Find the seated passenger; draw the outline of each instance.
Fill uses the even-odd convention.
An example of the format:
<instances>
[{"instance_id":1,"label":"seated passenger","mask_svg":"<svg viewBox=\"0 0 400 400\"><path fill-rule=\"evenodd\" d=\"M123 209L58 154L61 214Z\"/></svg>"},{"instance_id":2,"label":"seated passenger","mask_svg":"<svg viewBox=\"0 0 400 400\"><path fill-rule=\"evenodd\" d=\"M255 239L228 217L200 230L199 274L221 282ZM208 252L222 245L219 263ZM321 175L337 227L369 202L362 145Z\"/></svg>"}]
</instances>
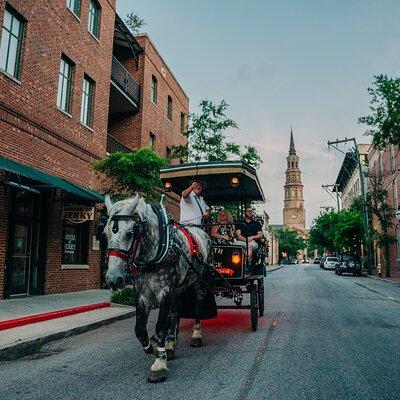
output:
<instances>
[{"instance_id":1,"label":"seated passenger","mask_svg":"<svg viewBox=\"0 0 400 400\"><path fill-rule=\"evenodd\" d=\"M236 236L238 240L236 243L242 246L246 249L247 244L247 252L250 263L252 262L253 252L257 250L259 246L257 241L264 237L262 230L261 224L253 218L253 209L250 207L246 207L245 211L244 220L238 223L236 227Z\"/></svg>"},{"instance_id":2,"label":"seated passenger","mask_svg":"<svg viewBox=\"0 0 400 400\"><path fill-rule=\"evenodd\" d=\"M232 244L235 237L235 227L233 223L233 219L231 213L227 210L223 209L218 213L217 222L216 224L212 226L211 232L211 236L213 244Z\"/></svg>"}]
</instances>

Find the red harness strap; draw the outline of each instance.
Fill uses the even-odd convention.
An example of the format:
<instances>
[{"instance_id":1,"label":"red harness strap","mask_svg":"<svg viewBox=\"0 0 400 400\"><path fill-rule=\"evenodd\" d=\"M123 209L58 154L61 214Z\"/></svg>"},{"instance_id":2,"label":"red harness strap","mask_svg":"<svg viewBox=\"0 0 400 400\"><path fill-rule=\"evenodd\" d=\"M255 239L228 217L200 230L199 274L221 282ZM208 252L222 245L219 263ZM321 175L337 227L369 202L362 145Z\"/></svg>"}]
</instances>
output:
<instances>
[{"instance_id":1,"label":"red harness strap","mask_svg":"<svg viewBox=\"0 0 400 400\"><path fill-rule=\"evenodd\" d=\"M196 256L199 254L199 247L197 242L194 236L186 229L182 226L178 224L175 222L173 222L173 226L181 231L185 236L188 241L190 254L191 257Z\"/></svg>"}]
</instances>

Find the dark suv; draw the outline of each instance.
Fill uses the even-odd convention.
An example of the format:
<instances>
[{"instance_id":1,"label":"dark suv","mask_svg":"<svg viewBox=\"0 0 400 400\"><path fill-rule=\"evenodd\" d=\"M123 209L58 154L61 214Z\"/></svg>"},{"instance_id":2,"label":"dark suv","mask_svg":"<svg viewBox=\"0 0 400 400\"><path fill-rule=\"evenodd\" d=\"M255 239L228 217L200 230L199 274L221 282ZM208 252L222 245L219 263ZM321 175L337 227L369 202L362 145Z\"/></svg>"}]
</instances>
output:
<instances>
[{"instance_id":1,"label":"dark suv","mask_svg":"<svg viewBox=\"0 0 400 400\"><path fill-rule=\"evenodd\" d=\"M342 275L344 271L345 272L352 273L355 277L356 275L361 276L362 265L361 258L357 255L341 255L339 258L339 262L336 264L335 269L335 274L340 275Z\"/></svg>"}]
</instances>

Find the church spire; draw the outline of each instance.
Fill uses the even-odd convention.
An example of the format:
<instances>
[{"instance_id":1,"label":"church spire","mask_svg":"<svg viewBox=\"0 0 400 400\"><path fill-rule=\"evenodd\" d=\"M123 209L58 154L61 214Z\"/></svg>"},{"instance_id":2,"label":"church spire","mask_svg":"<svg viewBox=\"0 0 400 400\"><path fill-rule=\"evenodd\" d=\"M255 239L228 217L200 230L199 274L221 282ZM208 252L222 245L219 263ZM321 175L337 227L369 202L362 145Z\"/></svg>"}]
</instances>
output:
<instances>
[{"instance_id":1,"label":"church spire","mask_svg":"<svg viewBox=\"0 0 400 400\"><path fill-rule=\"evenodd\" d=\"M294 154L295 156L296 152L294 143L293 134L292 128L291 126L290 142L290 144L289 155Z\"/></svg>"}]
</instances>

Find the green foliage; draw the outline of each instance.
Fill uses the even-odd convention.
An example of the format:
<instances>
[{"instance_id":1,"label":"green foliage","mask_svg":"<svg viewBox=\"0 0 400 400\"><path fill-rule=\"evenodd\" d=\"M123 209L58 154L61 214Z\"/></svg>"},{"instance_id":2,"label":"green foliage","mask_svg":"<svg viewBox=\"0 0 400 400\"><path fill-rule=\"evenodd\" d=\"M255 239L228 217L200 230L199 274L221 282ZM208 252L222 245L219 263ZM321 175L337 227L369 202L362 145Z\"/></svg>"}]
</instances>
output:
<instances>
[{"instance_id":1,"label":"green foliage","mask_svg":"<svg viewBox=\"0 0 400 400\"><path fill-rule=\"evenodd\" d=\"M123 289L113 292L111 296L111 302L113 303L130 306L135 306L136 291L134 286L128 286Z\"/></svg>"},{"instance_id":2,"label":"green foliage","mask_svg":"<svg viewBox=\"0 0 400 400\"><path fill-rule=\"evenodd\" d=\"M321 214L314 220L313 225L310 230L309 243L309 247L318 249L321 252L327 251L332 252L354 251L359 252L361 244L364 239L364 234L363 215L359 210L355 209L338 211L328 211Z\"/></svg>"},{"instance_id":3,"label":"green foliage","mask_svg":"<svg viewBox=\"0 0 400 400\"><path fill-rule=\"evenodd\" d=\"M374 77L373 86L368 88L368 92L371 96L370 105L371 114L360 118L358 122L369 126L364 135L371 135L373 138L373 143L377 148L382 149L388 146L389 144L400 145L400 78L392 77L385 75L379 75Z\"/></svg>"},{"instance_id":4,"label":"green foliage","mask_svg":"<svg viewBox=\"0 0 400 400\"><path fill-rule=\"evenodd\" d=\"M138 15L133 12L129 12L131 13L128 13L124 21L131 31L136 34L139 33L141 28L146 25L145 21L138 16Z\"/></svg>"},{"instance_id":5,"label":"green foliage","mask_svg":"<svg viewBox=\"0 0 400 400\"><path fill-rule=\"evenodd\" d=\"M304 239L300 237L297 231L293 229L287 228L279 228L272 231L273 235L277 237L279 241L279 252L281 256L283 252L287 253L288 257L296 257L298 251L306 248L306 243Z\"/></svg>"},{"instance_id":6,"label":"green foliage","mask_svg":"<svg viewBox=\"0 0 400 400\"><path fill-rule=\"evenodd\" d=\"M255 147L253 146L245 146L244 152L236 142L228 141L225 132L228 129L238 129L237 123L232 119L227 117L226 112L228 105L223 99L219 104L215 104L211 101L206 99L200 102L200 106L201 110L200 114L191 113L190 118L190 123L186 134L188 137L189 146L175 146L172 148L173 154L173 158L187 158L191 163L198 160L213 161L225 161L233 157L239 158L246 162L255 168L259 167L262 161Z\"/></svg>"},{"instance_id":7,"label":"green foliage","mask_svg":"<svg viewBox=\"0 0 400 400\"><path fill-rule=\"evenodd\" d=\"M148 197L152 198L156 196L156 188L163 186L160 179L160 168L168 164L166 160L155 153L153 149L149 148L142 148L131 153L117 152L111 154L104 159L94 164L95 171L105 174L109 178L108 185L103 191L112 195L123 193L130 195L135 192L139 192Z\"/></svg>"}]
</instances>

